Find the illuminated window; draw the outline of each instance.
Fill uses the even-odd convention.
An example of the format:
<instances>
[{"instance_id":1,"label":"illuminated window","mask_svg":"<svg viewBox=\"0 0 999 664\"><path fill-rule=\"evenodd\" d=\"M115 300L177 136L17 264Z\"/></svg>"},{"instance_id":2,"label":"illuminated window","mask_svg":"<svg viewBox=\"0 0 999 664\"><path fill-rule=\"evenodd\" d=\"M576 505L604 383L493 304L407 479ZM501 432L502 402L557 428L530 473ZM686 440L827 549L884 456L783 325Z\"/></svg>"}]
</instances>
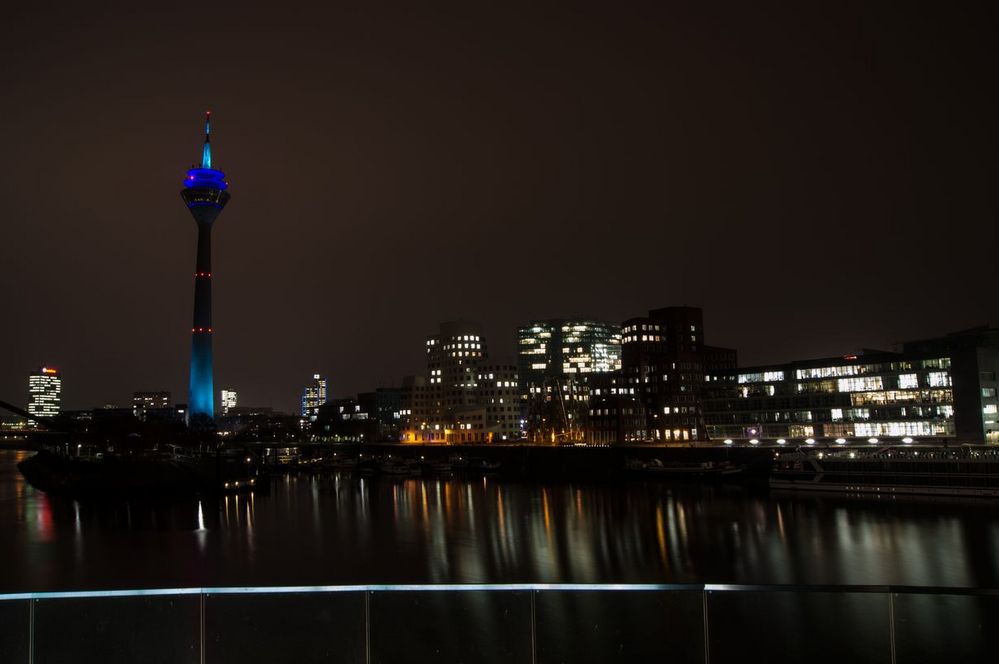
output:
<instances>
[{"instance_id":1,"label":"illuminated window","mask_svg":"<svg viewBox=\"0 0 999 664\"><path fill-rule=\"evenodd\" d=\"M951 378L949 372L931 372L927 374L927 381L930 387L947 387L951 386Z\"/></svg>"},{"instance_id":2,"label":"illuminated window","mask_svg":"<svg viewBox=\"0 0 999 664\"><path fill-rule=\"evenodd\" d=\"M855 392L883 390L883 382L881 376L871 376L869 377L842 378L837 381L838 392Z\"/></svg>"}]
</instances>

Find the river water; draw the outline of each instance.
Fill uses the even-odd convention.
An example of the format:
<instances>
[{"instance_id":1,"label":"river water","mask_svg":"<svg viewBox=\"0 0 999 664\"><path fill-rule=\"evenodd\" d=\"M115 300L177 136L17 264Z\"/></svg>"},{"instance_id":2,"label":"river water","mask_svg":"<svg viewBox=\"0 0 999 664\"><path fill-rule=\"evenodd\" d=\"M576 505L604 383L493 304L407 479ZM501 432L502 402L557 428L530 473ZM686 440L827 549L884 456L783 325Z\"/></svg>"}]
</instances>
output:
<instances>
[{"instance_id":1,"label":"river water","mask_svg":"<svg viewBox=\"0 0 999 664\"><path fill-rule=\"evenodd\" d=\"M162 502L134 501L82 501L48 496L27 486L14 464L29 453L0 450L0 592L112 588L383 583L628 582L792 584L883 584L999 587L999 504L986 502L780 494L736 486L699 487L647 482L609 484L531 483L497 479L362 479L346 473L276 477L268 495Z\"/></svg>"}]
</instances>

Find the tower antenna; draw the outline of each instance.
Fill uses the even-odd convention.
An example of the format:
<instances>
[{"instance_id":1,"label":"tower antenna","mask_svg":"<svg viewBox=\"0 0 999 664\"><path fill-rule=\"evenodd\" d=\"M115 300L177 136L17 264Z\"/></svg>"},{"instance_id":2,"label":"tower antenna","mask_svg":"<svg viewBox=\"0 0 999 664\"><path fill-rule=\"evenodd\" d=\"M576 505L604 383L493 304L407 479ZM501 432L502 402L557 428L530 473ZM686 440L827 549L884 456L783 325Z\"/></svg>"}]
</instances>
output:
<instances>
[{"instance_id":1,"label":"tower antenna","mask_svg":"<svg viewBox=\"0 0 999 664\"><path fill-rule=\"evenodd\" d=\"M202 156L201 168L206 169L211 169L212 167L211 149L210 142L210 129L211 111L206 111L205 132L205 139Z\"/></svg>"}]
</instances>

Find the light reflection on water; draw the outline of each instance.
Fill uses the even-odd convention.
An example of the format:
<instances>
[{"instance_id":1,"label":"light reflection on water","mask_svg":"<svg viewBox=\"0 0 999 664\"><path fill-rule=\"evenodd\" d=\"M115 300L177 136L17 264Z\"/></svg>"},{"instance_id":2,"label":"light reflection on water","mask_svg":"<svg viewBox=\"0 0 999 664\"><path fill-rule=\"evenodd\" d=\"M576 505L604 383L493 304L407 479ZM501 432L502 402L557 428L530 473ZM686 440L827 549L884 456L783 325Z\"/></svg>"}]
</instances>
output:
<instances>
[{"instance_id":1,"label":"light reflection on water","mask_svg":"<svg viewBox=\"0 0 999 664\"><path fill-rule=\"evenodd\" d=\"M0 550L0 591L80 588L209 585L275 585L412 582L677 582L943 585L996 587L999 576L999 508L991 503L875 500L814 496L796 498L733 487L689 487L649 483L603 485L522 483L489 478L362 479L346 474L283 476L274 480L270 494L165 502L72 500L45 496L25 484L13 465L24 453L0 452L0 523L7 543Z\"/></svg>"}]
</instances>

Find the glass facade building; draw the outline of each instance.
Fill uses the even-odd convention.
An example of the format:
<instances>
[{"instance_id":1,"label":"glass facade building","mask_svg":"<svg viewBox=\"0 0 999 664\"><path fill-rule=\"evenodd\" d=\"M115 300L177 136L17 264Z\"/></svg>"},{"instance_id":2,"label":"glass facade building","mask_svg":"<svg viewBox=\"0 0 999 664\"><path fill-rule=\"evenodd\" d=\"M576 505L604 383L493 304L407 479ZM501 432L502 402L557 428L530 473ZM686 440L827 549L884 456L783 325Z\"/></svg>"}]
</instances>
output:
<instances>
[{"instance_id":1,"label":"glass facade building","mask_svg":"<svg viewBox=\"0 0 999 664\"><path fill-rule=\"evenodd\" d=\"M58 415L61 409L61 390L62 386L60 373L55 368L43 367L29 375L29 399L27 407L28 413L34 416L49 418Z\"/></svg>"},{"instance_id":2,"label":"glass facade building","mask_svg":"<svg viewBox=\"0 0 999 664\"><path fill-rule=\"evenodd\" d=\"M320 407L327 402L328 398L327 391L327 380L317 373L313 375L313 381L304 389L301 401L301 417L307 418L311 421L316 421Z\"/></svg>"},{"instance_id":3,"label":"glass facade building","mask_svg":"<svg viewBox=\"0 0 999 664\"><path fill-rule=\"evenodd\" d=\"M224 415L228 415L230 410L238 406L238 395L236 391L232 390L222 389L220 395L220 399L222 414Z\"/></svg>"},{"instance_id":4,"label":"glass facade building","mask_svg":"<svg viewBox=\"0 0 999 664\"><path fill-rule=\"evenodd\" d=\"M585 420L592 382L599 377L621 371L621 330L619 324L589 319L549 319L533 321L518 328L518 369L525 408L524 418L532 440L541 443L578 443L585 439Z\"/></svg>"},{"instance_id":5,"label":"glass facade building","mask_svg":"<svg viewBox=\"0 0 999 664\"><path fill-rule=\"evenodd\" d=\"M619 324L585 319L555 319L534 321L518 328L518 368L521 377L526 384L538 383L545 377L583 377L587 374L613 372L621 370L621 333Z\"/></svg>"},{"instance_id":6,"label":"glass facade building","mask_svg":"<svg viewBox=\"0 0 999 664\"><path fill-rule=\"evenodd\" d=\"M972 331L933 340L909 343L898 353L877 352L745 369L708 377L705 405L708 434L713 439L784 439L790 442L849 439L882 442L912 438L957 439L963 442L999 442L999 402L996 397L996 372L999 368L999 337L989 331Z\"/></svg>"}]
</instances>

